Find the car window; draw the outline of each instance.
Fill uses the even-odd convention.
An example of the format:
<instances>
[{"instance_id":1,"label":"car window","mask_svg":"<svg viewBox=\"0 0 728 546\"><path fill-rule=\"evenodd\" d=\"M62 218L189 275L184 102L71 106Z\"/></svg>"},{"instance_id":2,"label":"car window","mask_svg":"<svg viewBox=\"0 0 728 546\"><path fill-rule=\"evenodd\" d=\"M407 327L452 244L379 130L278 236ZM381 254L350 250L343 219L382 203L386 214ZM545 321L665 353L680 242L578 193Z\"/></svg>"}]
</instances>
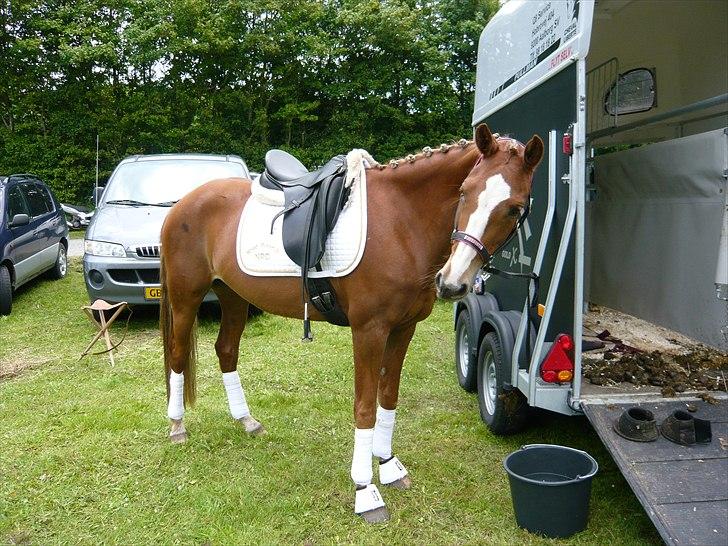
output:
<instances>
[{"instance_id":1,"label":"car window","mask_svg":"<svg viewBox=\"0 0 728 546\"><path fill-rule=\"evenodd\" d=\"M51 212L55 210L55 206L52 198L50 194L49 189L42 184L37 184L38 187L46 203L47 210Z\"/></svg>"},{"instance_id":2,"label":"car window","mask_svg":"<svg viewBox=\"0 0 728 546\"><path fill-rule=\"evenodd\" d=\"M103 198L104 202L116 200L134 200L147 203L169 202L178 200L192 190L208 181L218 178L241 177L248 175L240 163L217 160L183 159L165 159L161 160L141 161L122 164L113 175L108 184Z\"/></svg>"},{"instance_id":3,"label":"car window","mask_svg":"<svg viewBox=\"0 0 728 546\"><path fill-rule=\"evenodd\" d=\"M23 192L27 200L30 211L30 216L35 217L40 216L49 212L48 204L40 188L37 184L27 183L22 185Z\"/></svg>"},{"instance_id":4,"label":"car window","mask_svg":"<svg viewBox=\"0 0 728 546\"><path fill-rule=\"evenodd\" d=\"M8 193L7 206L7 223L17 214L29 214L27 205L18 186L13 186Z\"/></svg>"}]
</instances>

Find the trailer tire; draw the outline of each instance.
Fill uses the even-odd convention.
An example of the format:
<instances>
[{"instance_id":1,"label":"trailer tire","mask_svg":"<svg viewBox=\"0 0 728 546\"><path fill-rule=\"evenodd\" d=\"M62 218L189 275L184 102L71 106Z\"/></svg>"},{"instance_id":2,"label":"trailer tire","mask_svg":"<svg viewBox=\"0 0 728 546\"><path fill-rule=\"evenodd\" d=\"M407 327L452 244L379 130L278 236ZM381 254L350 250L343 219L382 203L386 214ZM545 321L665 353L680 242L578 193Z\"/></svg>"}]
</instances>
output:
<instances>
[{"instance_id":1,"label":"trailer tire","mask_svg":"<svg viewBox=\"0 0 728 546\"><path fill-rule=\"evenodd\" d=\"M472 344L476 342L470 338L470 314L468 310L464 309L459 313L456 323L455 369L459 385L467 392L476 392L477 388L477 363L473 357L472 350Z\"/></svg>"},{"instance_id":2,"label":"trailer tire","mask_svg":"<svg viewBox=\"0 0 728 546\"><path fill-rule=\"evenodd\" d=\"M484 338L479 349L477 365L477 381L478 399L481 417L492 433L496 435L504 435L516 433L524 428L529 414L529 407L525 398L521 392L514 388L506 390L504 386L510 377L510 366L503 356L500 340L495 332L490 332Z\"/></svg>"}]
</instances>

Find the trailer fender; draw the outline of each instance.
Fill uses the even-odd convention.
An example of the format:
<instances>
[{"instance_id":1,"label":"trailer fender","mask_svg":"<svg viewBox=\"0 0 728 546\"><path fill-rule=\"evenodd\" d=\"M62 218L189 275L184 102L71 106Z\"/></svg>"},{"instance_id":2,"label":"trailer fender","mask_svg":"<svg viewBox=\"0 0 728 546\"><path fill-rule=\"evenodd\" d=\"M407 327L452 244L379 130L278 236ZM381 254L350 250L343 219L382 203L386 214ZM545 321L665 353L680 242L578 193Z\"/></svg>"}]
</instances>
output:
<instances>
[{"instance_id":1,"label":"trailer fender","mask_svg":"<svg viewBox=\"0 0 728 546\"><path fill-rule=\"evenodd\" d=\"M505 362L511 362L512 359L516 336L520 321L521 313L517 311L502 311L494 310L485 313L478 333L478 337L473 339L478 339L478 347L487 333L491 332L495 332L499 339L503 355ZM514 388L509 382L504 382L504 389L508 390Z\"/></svg>"},{"instance_id":2,"label":"trailer fender","mask_svg":"<svg viewBox=\"0 0 728 546\"><path fill-rule=\"evenodd\" d=\"M477 362L477 354L482 338L485 334L481 334L481 328L485 315L490 312L499 310L499 305L494 295L487 292L481 295L470 292L461 300L456 303L455 310L455 315L453 325L455 330L458 317L462 311L467 310L469 317L469 339L475 341L470 348L472 362Z\"/></svg>"}]
</instances>

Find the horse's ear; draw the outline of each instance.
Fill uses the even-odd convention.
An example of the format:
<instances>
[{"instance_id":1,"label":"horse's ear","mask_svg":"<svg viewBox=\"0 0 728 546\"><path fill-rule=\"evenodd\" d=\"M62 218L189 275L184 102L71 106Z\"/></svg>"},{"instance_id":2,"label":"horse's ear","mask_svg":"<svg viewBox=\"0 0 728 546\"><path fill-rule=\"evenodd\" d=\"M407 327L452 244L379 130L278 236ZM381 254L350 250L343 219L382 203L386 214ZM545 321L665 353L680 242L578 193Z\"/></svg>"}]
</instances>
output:
<instances>
[{"instance_id":1,"label":"horse's ear","mask_svg":"<svg viewBox=\"0 0 728 546\"><path fill-rule=\"evenodd\" d=\"M475 133L475 141L476 145L484 157L488 157L497 151L498 147L497 146L496 140L493 136L487 124L484 123L477 126Z\"/></svg>"},{"instance_id":2,"label":"horse's ear","mask_svg":"<svg viewBox=\"0 0 728 546\"><path fill-rule=\"evenodd\" d=\"M544 149L544 145L542 140L538 135L534 135L528 142L525 148L524 157L525 166L526 170L531 171L537 167L543 157Z\"/></svg>"}]
</instances>

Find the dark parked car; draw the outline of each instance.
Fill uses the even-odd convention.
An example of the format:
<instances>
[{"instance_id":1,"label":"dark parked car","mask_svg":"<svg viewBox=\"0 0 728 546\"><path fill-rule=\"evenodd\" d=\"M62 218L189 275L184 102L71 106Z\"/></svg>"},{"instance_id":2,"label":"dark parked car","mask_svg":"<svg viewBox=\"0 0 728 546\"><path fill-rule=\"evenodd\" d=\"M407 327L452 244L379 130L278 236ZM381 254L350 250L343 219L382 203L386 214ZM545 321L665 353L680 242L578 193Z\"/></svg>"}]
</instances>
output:
<instances>
[{"instance_id":1,"label":"dark parked car","mask_svg":"<svg viewBox=\"0 0 728 546\"><path fill-rule=\"evenodd\" d=\"M46 271L50 271L52 277L59 279L66 275L67 265L68 230L64 214L58 201L46 185L35 176L28 174L0 176L0 315L10 315L14 290Z\"/></svg>"}]
</instances>

